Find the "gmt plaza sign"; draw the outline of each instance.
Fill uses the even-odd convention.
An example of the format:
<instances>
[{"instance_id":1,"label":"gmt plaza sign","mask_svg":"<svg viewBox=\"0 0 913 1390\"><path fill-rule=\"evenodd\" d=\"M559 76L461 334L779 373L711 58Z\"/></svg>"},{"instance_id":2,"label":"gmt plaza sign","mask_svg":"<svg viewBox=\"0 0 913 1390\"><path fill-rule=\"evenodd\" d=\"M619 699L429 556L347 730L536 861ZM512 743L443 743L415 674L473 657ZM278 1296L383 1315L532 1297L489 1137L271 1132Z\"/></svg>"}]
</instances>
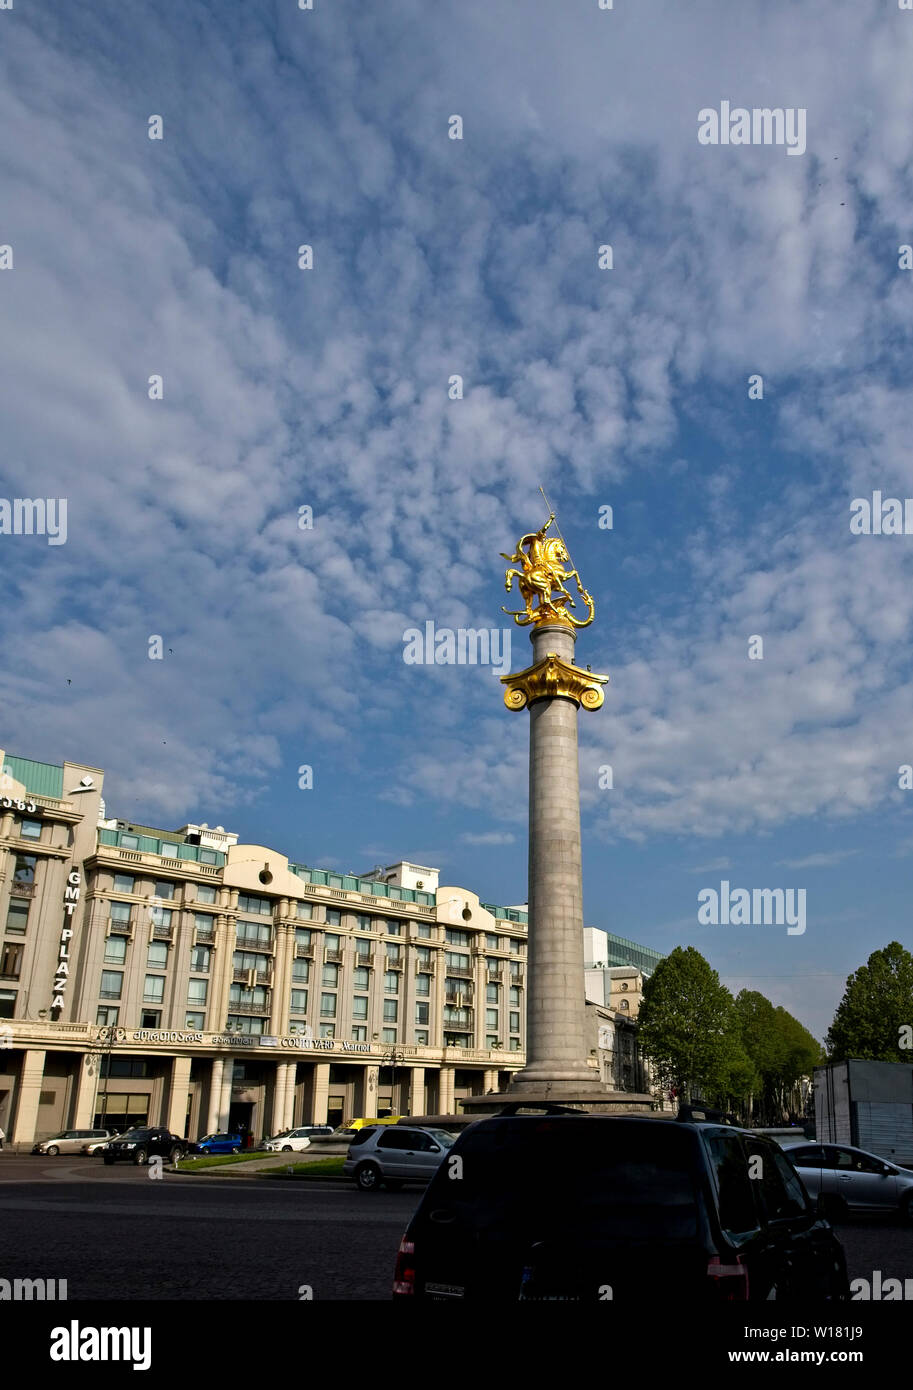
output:
<instances>
[{"instance_id":1,"label":"gmt plaza sign","mask_svg":"<svg viewBox=\"0 0 913 1390\"><path fill-rule=\"evenodd\" d=\"M55 973L54 990L51 1009L62 1009L64 1002L64 993L69 977L69 944L73 936L72 917L79 901L81 890L81 872L74 868L68 876L64 896L64 909L66 914L60 940L58 960Z\"/></svg>"}]
</instances>

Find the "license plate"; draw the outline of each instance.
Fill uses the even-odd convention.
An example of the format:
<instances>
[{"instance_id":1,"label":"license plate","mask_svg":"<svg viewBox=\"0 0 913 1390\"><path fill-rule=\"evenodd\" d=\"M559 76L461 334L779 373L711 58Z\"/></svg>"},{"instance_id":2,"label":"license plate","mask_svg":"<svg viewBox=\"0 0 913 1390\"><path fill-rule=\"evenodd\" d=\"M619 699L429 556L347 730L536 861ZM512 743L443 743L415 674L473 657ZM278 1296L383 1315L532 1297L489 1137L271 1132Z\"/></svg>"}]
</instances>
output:
<instances>
[{"instance_id":1,"label":"license plate","mask_svg":"<svg viewBox=\"0 0 913 1390\"><path fill-rule=\"evenodd\" d=\"M463 1298L465 1295L465 1287L448 1284L425 1282L425 1291L428 1295L439 1298Z\"/></svg>"}]
</instances>

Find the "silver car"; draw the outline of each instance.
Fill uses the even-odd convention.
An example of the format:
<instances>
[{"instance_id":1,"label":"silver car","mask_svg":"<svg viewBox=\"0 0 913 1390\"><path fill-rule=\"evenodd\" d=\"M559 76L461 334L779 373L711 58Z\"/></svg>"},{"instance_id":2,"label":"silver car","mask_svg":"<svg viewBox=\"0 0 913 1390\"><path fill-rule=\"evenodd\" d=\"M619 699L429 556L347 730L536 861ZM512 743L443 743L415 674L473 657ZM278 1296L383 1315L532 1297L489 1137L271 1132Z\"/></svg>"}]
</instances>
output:
<instances>
[{"instance_id":1,"label":"silver car","mask_svg":"<svg viewBox=\"0 0 913 1390\"><path fill-rule=\"evenodd\" d=\"M61 1154L80 1153L85 1152L86 1146L93 1142L106 1142L114 1136L112 1131L105 1129L74 1129L62 1131L47 1139L35 1144L31 1152L35 1154L54 1156Z\"/></svg>"},{"instance_id":2,"label":"silver car","mask_svg":"<svg viewBox=\"0 0 913 1390\"><path fill-rule=\"evenodd\" d=\"M844 1145L808 1143L788 1146L784 1152L798 1171L813 1200L821 1195L829 1217L838 1218L849 1212L898 1212L907 1221L913 1221L913 1171L902 1168L870 1152Z\"/></svg>"},{"instance_id":3,"label":"silver car","mask_svg":"<svg viewBox=\"0 0 913 1390\"><path fill-rule=\"evenodd\" d=\"M355 1133L343 1166L343 1174L354 1178L361 1191L376 1191L382 1183L390 1190L397 1190L406 1182L427 1184L455 1141L455 1136L438 1129L420 1129L397 1125L367 1126Z\"/></svg>"}]
</instances>

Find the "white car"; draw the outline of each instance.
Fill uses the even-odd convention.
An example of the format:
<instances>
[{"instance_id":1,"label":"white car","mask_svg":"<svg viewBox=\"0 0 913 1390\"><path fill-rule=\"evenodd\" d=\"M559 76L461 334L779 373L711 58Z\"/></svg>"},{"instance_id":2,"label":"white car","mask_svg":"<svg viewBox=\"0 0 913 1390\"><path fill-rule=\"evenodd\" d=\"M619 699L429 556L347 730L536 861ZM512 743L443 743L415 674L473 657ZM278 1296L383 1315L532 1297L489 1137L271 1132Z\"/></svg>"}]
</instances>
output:
<instances>
[{"instance_id":1,"label":"white car","mask_svg":"<svg viewBox=\"0 0 913 1390\"><path fill-rule=\"evenodd\" d=\"M120 1132L115 1133L111 1133L108 1138L94 1140L84 1145L81 1150L82 1153L88 1155L95 1155L105 1148L111 1140L120 1137Z\"/></svg>"},{"instance_id":2,"label":"white car","mask_svg":"<svg viewBox=\"0 0 913 1390\"><path fill-rule=\"evenodd\" d=\"M320 1131L323 1127L315 1126L303 1126L279 1135L267 1141L265 1145L265 1150L273 1152L285 1152L300 1151L310 1147L311 1133Z\"/></svg>"}]
</instances>

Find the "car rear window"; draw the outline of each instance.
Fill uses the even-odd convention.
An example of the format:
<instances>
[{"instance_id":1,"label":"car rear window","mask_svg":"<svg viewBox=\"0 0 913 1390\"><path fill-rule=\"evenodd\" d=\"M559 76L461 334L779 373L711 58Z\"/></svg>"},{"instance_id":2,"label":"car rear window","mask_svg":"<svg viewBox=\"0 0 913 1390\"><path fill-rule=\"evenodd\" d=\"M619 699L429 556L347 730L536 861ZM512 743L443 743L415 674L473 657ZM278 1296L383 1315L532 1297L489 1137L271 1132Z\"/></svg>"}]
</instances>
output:
<instances>
[{"instance_id":1,"label":"car rear window","mask_svg":"<svg viewBox=\"0 0 913 1390\"><path fill-rule=\"evenodd\" d=\"M427 1200L472 1205L476 1222L523 1220L532 1208L567 1233L591 1237L692 1239L698 1230L697 1156L693 1134L671 1124L640 1126L636 1121L614 1124L556 1117L513 1124L485 1123L461 1136L444 1166L437 1173ZM454 1166L457 1153L463 1162Z\"/></svg>"}]
</instances>

